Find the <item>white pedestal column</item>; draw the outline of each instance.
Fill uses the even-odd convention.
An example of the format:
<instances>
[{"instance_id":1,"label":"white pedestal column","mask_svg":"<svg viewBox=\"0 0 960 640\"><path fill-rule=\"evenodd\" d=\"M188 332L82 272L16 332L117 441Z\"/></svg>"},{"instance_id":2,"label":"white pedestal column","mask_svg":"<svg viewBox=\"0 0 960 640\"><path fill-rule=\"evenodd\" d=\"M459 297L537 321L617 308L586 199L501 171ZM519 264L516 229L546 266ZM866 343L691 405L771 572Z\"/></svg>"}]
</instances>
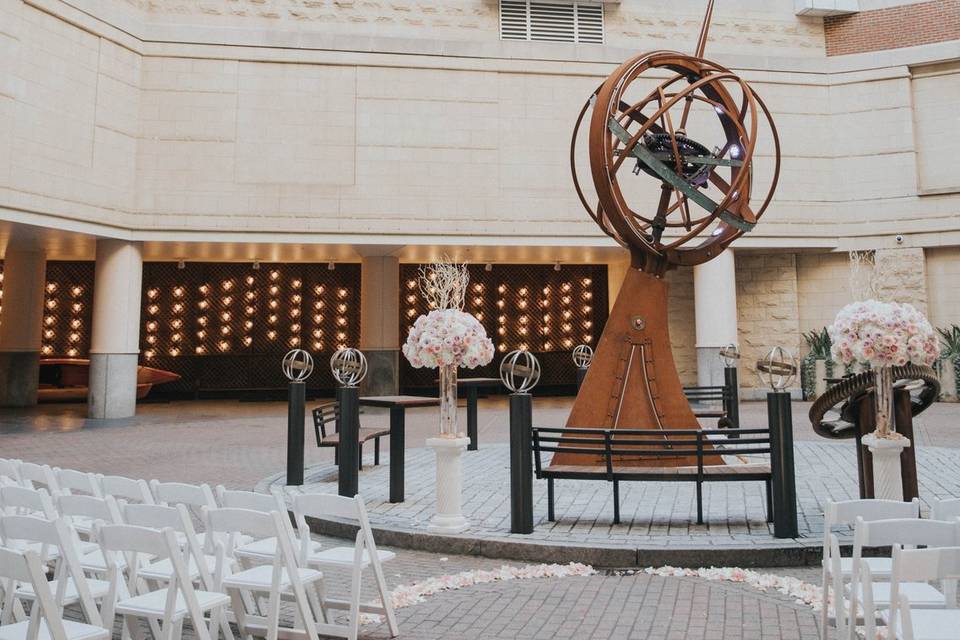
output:
<instances>
[{"instance_id":1,"label":"white pedestal column","mask_svg":"<svg viewBox=\"0 0 960 640\"><path fill-rule=\"evenodd\" d=\"M427 445L435 450L437 461L437 477L436 481L437 503L437 512L431 519L428 529L431 533L450 534L460 533L468 528L469 523L462 513L462 470L461 457L470 441L469 438L431 438L426 441Z\"/></svg>"},{"instance_id":2,"label":"white pedestal column","mask_svg":"<svg viewBox=\"0 0 960 640\"><path fill-rule=\"evenodd\" d=\"M878 499L883 499L899 501L903 501L903 492L901 462L901 454L903 450L911 445L910 439L902 436L896 439L878 438L872 433L863 437L861 441L863 445L867 447L872 455L873 465L874 497Z\"/></svg>"},{"instance_id":3,"label":"white pedestal column","mask_svg":"<svg viewBox=\"0 0 960 640\"><path fill-rule=\"evenodd\" d=\"M818 397L826 392L827 387L826 378L827 374L826 361L821 359L814 360L814 378L815 376L814 393L815 397Z\"/></svg>"},{"instance_id":4,"label":"white pedestal column","mask_svg":"<svg viewBox=\"0 0 960 640\"><path fill-rule=\"evenodd\" d=\"M46 266L44 251L22 251L8 248L4 256L2 314L0 318L0 406L15 407L31 406L36 404L39 381L39 366Z\"/></svg>"},{"instance_id":5,"label":"white pedestal column","mask_svg":"<svg viewBox=\"0 0 960 640\"><path fill-rule=\"evenodd\" d=\"M142 286L142 256L140 243L100 238L97 243L91 345L88 403L88 417L102 419L125 418L136 414L136 388L139 347L141 290Z\"/></svg>"},{"instance_id":6,"label":"white pedestal column","mask_svg":"<svg viewBox=\"0 0 960 640\"><path fill-rule=\"evenodd\" d=\"M703 386L720 386L724 384L723 364L718 356L721 347L738 343L735 265L733 250L727 249L710 261L694 267L695 312L698 385Z\"/></svg>"}]
</instances>

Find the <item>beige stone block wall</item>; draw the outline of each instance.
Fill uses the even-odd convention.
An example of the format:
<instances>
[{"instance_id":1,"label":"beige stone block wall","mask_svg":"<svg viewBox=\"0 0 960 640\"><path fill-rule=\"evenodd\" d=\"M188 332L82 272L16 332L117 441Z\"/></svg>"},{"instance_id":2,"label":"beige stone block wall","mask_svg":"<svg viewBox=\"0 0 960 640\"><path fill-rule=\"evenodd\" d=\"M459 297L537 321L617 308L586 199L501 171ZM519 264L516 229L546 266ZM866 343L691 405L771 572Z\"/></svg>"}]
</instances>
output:
<instances>
[{"instance_id":1,"label":"beige stone block wall","mask_svg":"<svg viewBox=\"0 0 960 640\"><path fill-rule=\"evenodd\" d=\"M930 249L926 250L926 286L928 298L928 318L935 327L946 327L952 324L960 325L960 247Z\"/></svg>"},{"instance_id":2,"label":"beige stone block wall","mask_svg":"<svg viewBox=\"0 0 960 640\"><path fill-rule=\"evenodd\" d=\"M812 254L802 253L796 255L799 322L799 328L802 333L818 330L830 325L841 308L853 300L850 288L850 271L848 253L820 253ZM802 354L806 354L806 345L802 344Z\"/></svg>"},{"instance_id":3,"label":"beige stone block wall","mask_svg":"<svg viewBox=\"0 0 960 640\"><path fill-rule=\"evenodd\" d=\"M736 266L739 344L742 355L740 381L744 388L758 388L762 386L755 372L755 363L774 346L783 346L799 356L800 339L798 290L796 257L793 253L756 254L737 251Z\"/></svg>"},{"instance_id":4,"label":"beige stone block wall","mask_svg":"<svg viewBox=\"0 0 960 640\"><path fill-rule=\"evenodd\" d=\"M954 62L945 64L920 67L913 70L912 91L915 119L918 178L920 189L933 192L960 189L960 178L956 169L956 150L960 142L960 118L957 113L955 100L944 100L944 96L960 96L960 63Z\"/></svg>"},{"instance_id":5,"label":"beige stone block wall","mask_svg":"<svg viewBox=\"0 0 960 640\"><path fill-rule=\"evenodd\" d=\"M878 298L882 300L910 304L926 315L928 309L927 300L926 262L923 248L877 249L875 256L877 279L876 283Z\"/></svg>"}]
</instances>

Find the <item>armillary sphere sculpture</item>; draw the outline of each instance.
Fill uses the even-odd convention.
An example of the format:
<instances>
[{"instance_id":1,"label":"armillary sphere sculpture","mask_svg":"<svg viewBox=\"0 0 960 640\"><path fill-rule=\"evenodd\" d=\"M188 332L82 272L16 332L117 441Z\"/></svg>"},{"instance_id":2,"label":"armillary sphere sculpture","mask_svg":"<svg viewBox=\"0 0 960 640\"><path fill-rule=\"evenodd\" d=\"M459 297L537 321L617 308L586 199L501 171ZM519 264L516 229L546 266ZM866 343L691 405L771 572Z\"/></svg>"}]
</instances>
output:
<instances>
[{"instance_id":1,"label":"armillary sphere sculpture","mask_svg":"<svg viewBox=\"0 0 960 640\"><path fill-rule=\"evenodd\" d=\"M566 426L589 428L690 429L700 427L685 398L671 352L667 321L667 285L662 276L671 268L703 264L723 251L732 241L753 229L770 203L779 177L780 145L771 114L753 89L730 70L703 57L714 4L709 0L695 55L669 51L646 52L622 63L591 96L578 116L571 145L570 158L576 192L589 214L604 232L630 251L632 261ZM577 139L583 122L588 122L590 174L597 200L589 199L577 175ZM695 464L695 457L641 459L637 464L660 466ZM593 464L584 454L558 454L553 460L560 464ZM659 194L642 201L643 178L659 182ZM754 157L763 135L766 167L757 171ZM768 176L769 184L758 189L758 176Z\"/></svg>"}]
</instances>

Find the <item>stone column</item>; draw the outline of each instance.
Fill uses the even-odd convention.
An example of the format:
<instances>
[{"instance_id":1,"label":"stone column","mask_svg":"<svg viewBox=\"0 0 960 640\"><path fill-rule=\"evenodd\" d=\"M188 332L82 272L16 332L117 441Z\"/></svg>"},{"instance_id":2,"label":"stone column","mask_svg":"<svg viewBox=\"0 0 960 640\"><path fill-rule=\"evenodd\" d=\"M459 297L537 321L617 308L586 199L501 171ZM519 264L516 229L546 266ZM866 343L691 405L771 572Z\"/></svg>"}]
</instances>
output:
<instances>
[{"instance_id":1,"label":"stone column","mask_svg":"<svg viewBox=\"0 0 960 640\"><path fill-rule=\"evenodd\" d=\"M720 386L724 384L723 365L719 357L719 350L726 345L737 342L737 318L735 264L733 250L727 249L710 261L694 267L694 288L698 386Z\"/></svg>"},{"instance_id":2,"label":"stone column","mask_svg":"<svg viewBox=\"0 0 960 640\"><path fill-rule=\"evenodd\" d=\"M397 258L392 256L363 256L361 266L361 337L360 348L366 356L369 368L367 376L361 384L361 392L365 395L395 395L399 388L399 351L401 338L399 328L399 263Z\"/></svg>"},{"instance_id":3,"label":"stone column","mask_svg":"<svg viewBox=\"0 0 960 640\"><path fill-rule=\"evenodd\" d=\"M88 407L88 417L102 419L125 418L136 414L136 389L139 343L142 278L142 256L140 243L100 238L97 243L91 344Z\"/></svg>"},{"instance_id":4,"label":"stone column","mask_svg":"<svg viewBox=\"0 0 960 640\"><path fill-rule=\"evenodd\" d=\"M0 317L0 406L13 407L34 406L37 402L37 398L46 265L44 252L39 250L16 250L8 248L4 257L2 313Z\"/></svg>"}]
</instances>

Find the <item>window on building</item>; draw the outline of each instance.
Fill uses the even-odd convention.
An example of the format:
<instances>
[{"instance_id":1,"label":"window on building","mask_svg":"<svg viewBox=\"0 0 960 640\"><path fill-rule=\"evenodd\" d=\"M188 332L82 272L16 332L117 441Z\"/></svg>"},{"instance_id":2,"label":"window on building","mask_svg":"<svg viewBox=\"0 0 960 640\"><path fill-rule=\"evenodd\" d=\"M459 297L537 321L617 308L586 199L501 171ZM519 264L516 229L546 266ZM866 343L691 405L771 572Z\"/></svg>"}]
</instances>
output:
<instances>
[{"instance_id":1,"label":"window on building","mask_svg":"<svg viewBox=\"0 0 960 640\"><path fill-rule=\"evenodd\" d=\"M544 0L500 0L501 39L510 40L602 44L604 39L603 8L601 4L588 2L568 1L563 2Z\"/></svg>"}]
</instances>

